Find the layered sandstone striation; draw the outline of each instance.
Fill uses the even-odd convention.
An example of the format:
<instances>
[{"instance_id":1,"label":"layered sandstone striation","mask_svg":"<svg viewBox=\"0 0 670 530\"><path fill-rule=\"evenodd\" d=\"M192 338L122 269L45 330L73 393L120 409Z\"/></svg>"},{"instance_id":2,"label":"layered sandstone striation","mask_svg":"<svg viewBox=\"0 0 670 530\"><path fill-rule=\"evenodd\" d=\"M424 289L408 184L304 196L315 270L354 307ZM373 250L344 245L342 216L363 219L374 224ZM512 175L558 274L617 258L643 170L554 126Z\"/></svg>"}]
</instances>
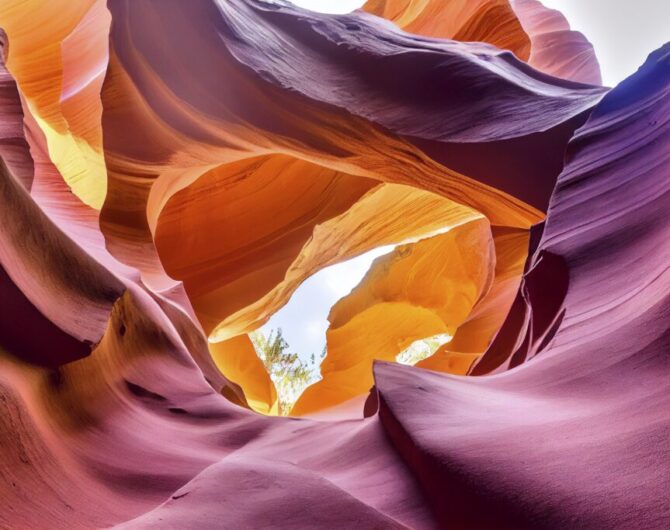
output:
<instances>
[{"instance_id":1,"label":"layered sandstone striation","mask_svg":"<svg viewBox=\"0 0 670 530\"><path fill-rule=\"evenodd\" d=\"M637 73L610 91L603 87L591 45L560 16L534 0L428 1L370 0L361 11L338 17L307 12L278 0L127 0L55 2L9 0L0 6L2 61L0 72L0 406L0 526L10 528L360 527L403 528L667 527L669 418L667 196L670 143L670 48L655 51ZM307 389L288 418L278 416L277 391L249 339L313 273L385 244L395 248L375 261L361 282L331 308L322 380ZM440 333L453 338L415 368L390 362L413 341Z\"/></svg>"}]
</instances>

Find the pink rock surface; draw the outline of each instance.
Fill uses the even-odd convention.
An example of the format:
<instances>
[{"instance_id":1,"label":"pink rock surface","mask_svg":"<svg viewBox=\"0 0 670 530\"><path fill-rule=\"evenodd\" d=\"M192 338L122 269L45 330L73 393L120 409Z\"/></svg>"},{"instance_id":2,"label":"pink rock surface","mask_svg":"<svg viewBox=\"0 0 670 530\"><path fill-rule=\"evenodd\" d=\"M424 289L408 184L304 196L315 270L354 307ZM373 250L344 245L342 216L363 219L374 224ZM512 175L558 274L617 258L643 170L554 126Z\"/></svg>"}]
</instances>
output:
<instances>
[{"instance_id":1,"label":"pink rock surface","mask_svg":"<svg viewBox=\"0 0 670 530\"><path fill-rule=\"evenodd\" d=\"M256 149L284 149L352 159L351 168L367 158L366 137L354 138L342 152L307 124L318 116L340 117L340 124L368 124L421 152L414 175L437 162L544 210L548 203L546 220L532 228L530 253L517 298L501 330L470 376L455 376L382 362L374 366L375 387L358 419L341 419L334 414L302 419L263 416L248 410L242 390L219 373L208 355L206 337L181 284L155 270L156 277L141 276L139 255L157 258L151 245L132 255L117 250L134 242L102 231L110 206L103 208L101 229L97 212L68 191L50 157L46 143L7 70L0 68L0 445L0 528L124 528L667 528L670 524L670 382L668 197L670 182L670 47L655 51L640 70L612 91L553 78L492 47L412 36L371 15L325 16L262 1L111 1L111 77L123 71L165 130L178 131L181 144L149 142L150 124L138 121L119 129L118 114L102 115L107 160L131 153L136 164L194 163L176 147L197 141L225 153L224 122L258 132ZM413 183L447 195L455 189L433 176ZM523 172L527 150L548 153L529 157L537 179ZM287 104L301 119L282 121ZM216 68L237 74L227 85ZM282 96L256 103L257 94ZM586 70L570 65L571 78ZM506 159L512 168L494 172Z\"/></svg>"}]
</instances>

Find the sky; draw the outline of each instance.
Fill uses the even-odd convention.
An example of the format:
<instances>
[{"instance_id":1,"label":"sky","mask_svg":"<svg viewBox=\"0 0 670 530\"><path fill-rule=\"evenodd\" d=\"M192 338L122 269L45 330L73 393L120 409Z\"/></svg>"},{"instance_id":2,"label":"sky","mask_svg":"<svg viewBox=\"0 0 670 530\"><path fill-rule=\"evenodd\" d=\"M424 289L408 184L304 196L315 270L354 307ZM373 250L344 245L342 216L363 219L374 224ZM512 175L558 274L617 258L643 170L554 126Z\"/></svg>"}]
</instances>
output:
<instances>
[{"instance_id":1,"label":"sky","mask_svg":"<svg viewBox=\"0 0 670 530\"><path fill-rule=\"evenodd\" d=\"M303 360L307 361L313 352L318 359L326 342L327 319L330 309L339 299L348 294L364 277L374 259L393 250L394 246L384 246L372 250L352 259L322 269L302 283L294 293L288 303L274 315L260 330L267 336L271 330L281 328L284 338L290 346L291 351L299 354Z\"/></svg>"},{"instance_id":2,"label":"sky","mask_svg":"<svg viewBox=\"0 0 670 530\"><path fill-rule=\"evenodd\" d=\"M572 28L582 32L594 46L602 71L604 85L613 86L636 71L650 53L666 42L670 41L670 0L543 0L545 6L560 10L567 18Z\"/></svg>"},{"instance_id":3,"label":"sky","mask_svg":"<svg viewBox=\"0 0 670 530\"><path fill-rule=\"evenodd\" d=\"M670 39L670 0L543 0L545 6L561 10L573 28L584 33L593 44L601 66L604 85L613 86L635 71L644 61L649 53ZM376 257L391 251L393 247L382 247L345 262L325 268L304 282L295 292L287 304L271 318L261 330L265 333L280 326L292 351L299 353L306 361L313 352L318 357L325 344L325 333L328 326L327 316L333 304L359 283ZM346 13L361 6L365 0L292 0L296 5L317 11L335 13Z\"/></svg>"}]
</instances>

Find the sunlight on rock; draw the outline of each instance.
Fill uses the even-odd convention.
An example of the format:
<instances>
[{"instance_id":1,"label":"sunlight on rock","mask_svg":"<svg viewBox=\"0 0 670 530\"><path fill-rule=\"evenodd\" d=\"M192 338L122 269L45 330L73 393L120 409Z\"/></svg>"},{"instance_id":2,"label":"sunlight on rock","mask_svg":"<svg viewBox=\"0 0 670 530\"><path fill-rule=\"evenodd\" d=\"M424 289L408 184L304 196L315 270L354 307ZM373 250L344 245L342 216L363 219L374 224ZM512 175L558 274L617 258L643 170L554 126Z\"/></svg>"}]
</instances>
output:
<instances>
[{"instance_id":1,"label":"sunlight on rock","mask_svg":"<svg viewBox=\"0 0 670 530\"><path fill-rule=\"evenodd\" d=\"M429 357L435 353L439 347L449 342L454 337L449 334L439 334L427 338L416 340L406 349L396 356L396 362L407 365L413 365Z\"/></svg>"},{"instance_id":2,"label":"sunlight on rock","mask_svg":"<svg viewBox=\"0 0 670 530\"><path fill-rule=\"evenodd\" d=\"M326 351L326 332L329 325L328 316L333 305L360 283L375 259L392 251L394 247L390 244L372 250L346 261L325 268L306 280L295 292L286 305L281 309L261 328L250 335L253 344L257 354L262 361L277 389L280 413L286 414L306 387L321 379L320 366Z\"/></svg>"},{"instance_id":3,"label":"sunlight on rock","mask_svg":"<svg viewBox=\"0 0 670 530\"><path fill-rule=\"evenodd\" d=\"M0 5L0 238L0 530L95 528L153 529L266 528L460 528L670 528L670 361L670 216L670 42L652 53L640 68L611 91L603 87L594 47L551 3L604 29L593 37L608 79L620 79L666 38L669 0L366 0L293 0L304 9L283 0L1 0Z\"/></svg>"},{"instance_id":4,"label":"sunlight on rock","mask_svg":"<svg viewBox=\"0 0 670 530\"><path fill-rule=\"evenodd\" d=\"M283 336L293 351L297 352L301 359L307 360L312 353L320 354L326 343L325 333L328 326L328 315L332 306L341 298L349 293L364 277L374 259L392 251L394 246L384 246L372 250L349 260L324 268L303 282L290 298L289 302L276 313L272 317L259 331L267 337L275 329L282 328Z\"/></svg>"}]
</instances>

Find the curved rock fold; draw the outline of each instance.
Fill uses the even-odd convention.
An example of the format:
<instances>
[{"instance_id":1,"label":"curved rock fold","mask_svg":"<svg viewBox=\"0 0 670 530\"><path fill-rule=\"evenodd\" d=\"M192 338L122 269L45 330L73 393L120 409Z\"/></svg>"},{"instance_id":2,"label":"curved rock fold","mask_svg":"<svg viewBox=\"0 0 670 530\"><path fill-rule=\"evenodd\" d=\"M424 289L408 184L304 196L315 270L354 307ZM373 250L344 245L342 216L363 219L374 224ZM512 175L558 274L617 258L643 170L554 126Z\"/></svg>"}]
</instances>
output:
<instances>
[{"instance_id":1,"label":"curved rock fold","mask_svg":"<svg viewBox=\"0 0 670 530\"><path fill-rule=\"evenodd\" d=\"M610 91L603 87L592 46L559 15L536 0L372 0L348 16L310 13L281 0L125 0L56 2L7 0L0 8L0 223L0 528L343 528L666 528L670 523L669 311L670 46L654 51L639 71ZM288 417L278 417L278 393L247 335L271 319L306 279L320 270L386 244L395 248L375 261L362 281L331 308L321 380L305 390ZM439 334L453 337L413 368L390 362L412 342Z\"/></svg>"}]
</instances>

